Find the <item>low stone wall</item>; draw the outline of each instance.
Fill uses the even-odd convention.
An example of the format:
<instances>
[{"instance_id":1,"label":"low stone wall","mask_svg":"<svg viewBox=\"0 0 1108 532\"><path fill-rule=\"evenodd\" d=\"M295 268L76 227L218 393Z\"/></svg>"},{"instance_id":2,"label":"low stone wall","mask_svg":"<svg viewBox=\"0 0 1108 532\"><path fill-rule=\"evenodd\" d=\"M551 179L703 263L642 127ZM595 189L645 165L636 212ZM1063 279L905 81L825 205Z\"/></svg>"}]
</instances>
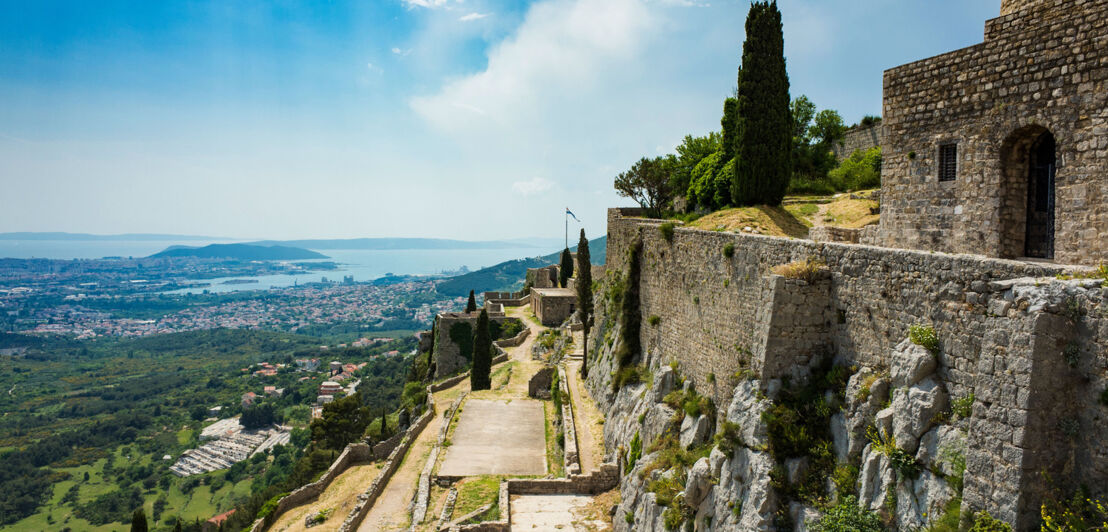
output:
<instances>
[{"instance_id":1,"label":"low stone wall","mask_svg":"<svg viewBox=\"0 0 1108 532\"><path fill-rule=\"evenodd\" d=\"M825 226L813 227L809 229L808 238L815 242L824 242L859 243L861 229Z\"/></svg>"},{"instance_id":2,"label":"low stone wall","mask_svg":"<svg viewBox=\"0 0 1108 532\"><path fill-rule=\"evenodd\" d=\"M530 328L525 327L522 331L512 338L498 340L494 342L495 346L504 348L520 346L530 334Z\"/></svg>"},{"instance_id":3,"label":"low stone wall","mask_svg":"<svg viewBox=\"0 0 1108 532\"><path fill-rule=\"evenodd\" d=\"M435 393L452 387L469 377L469 371L465 372L432 384L428 386L428 393Z\"/></svg>"},{"instance_id":4,"label":"low stone wall","mask_svg":"<svg viewBox=\"0 0 1108 532\"><path fill-rule=\"evenodd\" d=\"M508 487L509 495L545 495L582 494L595 495L616 488L619 484L620 477L618 464L614 463L604 463L597 470L584 474L570 475L566 478L544 479L510 479L506 481Z\"/></svg>"},{"instance_id":5,"label":"low stone wall","mask_svg":"<svg viewBox=\"0 0 1108 532\"><path fill-rule=\"evenodd\" d=\"M535 373L529 381L528 386L528 396L532 398L546 400L551 399L551 385L553 381L553 375L556 369L553 365L542 368Z\"/></svg>"},{"instance_id":6,"label":"low stone wall","mask_svg":"<svg viewBox=\"0 0 1108 532\"><path fill-rule=\"evenodd\" d=\"M567 475L579 474L581 471L571 397L568 391L566 374L563 366L559 366L558 370L559 376L559 389L563 398L561 411L564 439L563 447L564 453L564 465Z\"/></svg>"},{"instance_id":7,"label":"low stone wall","mask_svg":"<svg viewBox=\"0 0 1108 532\"><path fill-rule=\"evenodd\" d=\"M529 303L529 291L522 291L518 292L484 292L484 301L497 303L505 307L516 307L523 306Z\"/></svg>"},{"instance_id":8,"label":"low stone wall","mask_svg":"<svg viewBox=\"0 0 1108 532\"><path fill-rule=\"evenodd\" d=\"M429 505L430 486L433 469L437 461L453 418L458 409L468 394L466 391L458 397L447 409L443 414L443 420L437 440L427 460L419 478L412 506L411 522L415 525L421 524L425 518Z\"/></svg>"},{"instance_id":9,"label":"low stone wall","mask_svg":"<svg viewBox=\"0 0 1108 532\"><path fill-rule=\"evenodd\" d=\"M392 451L400 442L406 433L407 432L400 432L384 441L375 444L372 448L372 456L374 460L381 460L387 458Z\"/></svg>"},{"instance_id":10,"label":"low stone wall","mask_svg":"<svg viewBox=\"0 0 1108 532\"><path fill-rule=\"evenodd\" d=\"M274 523L281 514L293 507L301 505L316 499L329 485L336 478L351 466L359 462L368 461L371 457L369 446L363 443L348 444L327 470L317 481L300 487L279 500L276 509L264 518L256 520L250 530L254 532L261 532Z\"/></svg>"}]
</instances>

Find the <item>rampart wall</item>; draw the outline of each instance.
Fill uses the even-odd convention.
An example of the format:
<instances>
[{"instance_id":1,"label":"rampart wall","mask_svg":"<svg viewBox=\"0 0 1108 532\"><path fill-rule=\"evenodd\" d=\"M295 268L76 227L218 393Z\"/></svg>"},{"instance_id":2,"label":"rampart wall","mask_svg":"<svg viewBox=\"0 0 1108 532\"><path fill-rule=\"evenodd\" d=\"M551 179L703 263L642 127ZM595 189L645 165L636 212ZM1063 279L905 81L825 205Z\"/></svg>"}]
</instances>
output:
<instances>
[{"instance_id":1,"label":"rampart wall","mask_svg":"<svg viewBox=\"0 0 1108 532\"><path fill-rule=\"evenodd\" d=\"M1108 421L1097 399L1108 383L1108 307L1103 290L1050 281L1066 268L1050 264L799 240L678 228L669 242L659 232L660 221L633 217L641 211L611 209L608 221L607 274L625 274L633 241L642 240L640 285L643 359L654 369L677 359L684 374L719 405L729 404L737 372L753 368L763 380L782 376L824 351L849 364L873 368L889 368L891 352L915 324L932 325L941 341L938 375L953 398L974 393L964 499L969 508L985 508L1009 522L1029 522L1037 516L1038 502L1047 488L1039 472L1050 471L1057 486L1108 485ZM825 265L825 276L809 284L770 274L774 266L809 258ZM614 398L590 384L603 409ZM1061 418L1081 427L1078 431L1060 429ZM1073 365L1063 362L1063 350L1074 353ZM723 252L726 245L734 246L730 258Z\"/></svg>"},{"instance_id":2,"label":"rampart wall","mask_svg":"<svg viewBox=\"0 0 1108 532\"><path fill-rule=\"evenodd\" d=\"M882 138L882 131L880 122L870 126L858 126L847 130L844 134L843 139L839 142L833 144L832 149L837 160L841 161L849 157L857 150L867 150L874 147L881 146Z\"/></svg>"}]
</instances>

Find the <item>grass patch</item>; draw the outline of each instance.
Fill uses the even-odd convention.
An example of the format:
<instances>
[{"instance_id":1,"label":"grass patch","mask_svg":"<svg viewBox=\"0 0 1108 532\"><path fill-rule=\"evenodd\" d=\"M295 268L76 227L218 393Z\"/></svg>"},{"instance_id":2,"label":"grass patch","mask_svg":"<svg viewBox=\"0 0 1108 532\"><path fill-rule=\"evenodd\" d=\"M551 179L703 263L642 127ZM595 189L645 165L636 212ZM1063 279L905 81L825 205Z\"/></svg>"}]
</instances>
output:
<instances>
[{"instance_id":1,"label":"grass patch","mask_svg":"<svg viewBox=\"0 0 1108 532\"><path fill-rule=\"evenodd\" d=\"M671 222L667 222L659 225L659 230L663 237L666 241L672 243L673 238L674 234L675 224Z\"/></svg>"},{"instance_id":2,"label":"grass patch","mask_svg":"<svg viewBox=\"0 0 1108 532\"><path fill-rule=\"evenodd\" d=\"M467 478L459 481L456 487L458 492L453 514L455 518L468 514L487 504L493 503L497 510L495 520L499 514L498 508L500 476L483 476Z\"/></svg>"},{"instance_id":3,"label":"grass patch","mask_svg":"<svg viewBox=\"0 0 1108 532\"><path fill-rule=\"evenodd\" d=\"M545 421L544 428L546 443L546 450L548 466L548 473L557 478L565 477L564 460L564 452L558 440L558 430L554 424L555 416L561 416L560 409L556 410L552 402L543 401L545 416Z\"/></svg>"},{"instance_id":4,"label":"grass patch","mask_svg":"<svg viewBox=\"0 0 1108 532\"><path fill-rule=\"evenodd\" d=\"M791 279L796 279L803 280L810 283L815 281L818 276L819 272L825 268L823 263L817 259L810 258L800 261L795 261L785 264L779 265L773 268L773 273Z\"/></svg>"},{"instance_id":5,"label":"grass patch","mask_svg":"<svg viewBox=\"0 0 1108 532\"><path fill-rule=\"evenodd\" d=\"M754 231L764 235L799 238L806 238L808 233L808 226L785 208L774 206L759 205L759 206L730 208L717 211L701 217L688 225L693 228L717 231L724 231L743 232L744 228L749 227Z\"/></svg>"}]
</instances>

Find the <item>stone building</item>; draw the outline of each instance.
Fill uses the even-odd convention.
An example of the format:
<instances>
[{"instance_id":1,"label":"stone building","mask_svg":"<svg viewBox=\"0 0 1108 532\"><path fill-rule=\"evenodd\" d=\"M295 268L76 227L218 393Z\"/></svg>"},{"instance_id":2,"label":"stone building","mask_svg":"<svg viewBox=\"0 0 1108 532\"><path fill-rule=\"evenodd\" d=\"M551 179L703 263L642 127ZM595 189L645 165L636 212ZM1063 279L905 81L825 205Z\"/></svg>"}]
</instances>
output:
<instances>
[{"instance_id":1,"label":"stone building","mask_svg":"<svg viewBox=\"0 0 1108 532\"><path fill-rule=\"evenodd\" d=\"M577 301L576 291L569 288L532 288L531 295L531 301L532 309L535 315L544 326L559 326L574 313Z\"/></svg>"},{"instance_id":2,"label":"stone building","mask_svg":"<svg viewBox=\"0 0 1108 532\"><path fill-rule=\"evenodd\" d=\"M986 22L984 43L890 69L884 75L882 210L879 243L890 246L1008 258L1038 258L1073 264L1095 264L1108 260L1108 119L1108 46L1108 0L1002 0L1000 16Z\"/></svg>"}]
</instances>

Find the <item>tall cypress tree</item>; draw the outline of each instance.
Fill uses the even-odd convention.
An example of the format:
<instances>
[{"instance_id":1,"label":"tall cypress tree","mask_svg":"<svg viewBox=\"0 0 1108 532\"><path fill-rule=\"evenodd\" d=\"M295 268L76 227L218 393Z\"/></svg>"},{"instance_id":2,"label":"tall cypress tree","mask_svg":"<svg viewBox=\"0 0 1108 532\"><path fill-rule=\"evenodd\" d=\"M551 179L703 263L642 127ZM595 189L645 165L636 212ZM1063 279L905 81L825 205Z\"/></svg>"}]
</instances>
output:
<instances>
[{"instance_id":1,"label":"tall cypress tree","mask_svg":"<svg viewBox=\"0 0 1108 532\"><path fill-rule=\"evenodd\" d=\"M478 319L474 339L472 365L470 377L472 390L485 390L491 387L490 373L491 369L491 357L492 345L490 333L489 318L486 310L482 309Z\"/></svg>"},{"instance_id":2,"label":"tall cypress tree","mask_svg":"<svg viewBox=\"0 0 1108 532\"><path fill-rule=\"evenodd\" d=\"M140 508L133 512L130 531L133 532L148 532L148 522L144 510Z\"/></svg>"},{"instance_id":3,"label":"tall cypress tree","mask_svg":"<svg viewBox=\"0 0 1108 532\"><path fill-rule=\"evenodd\" d=\"M736 108L735 161L735 178L732 184L732 199L736 205L766 204L778 206L783 198L791 176L792 121L790 114L789 82L785 64L781 15L775 0L752 3L746 22L746 39L743 46L742 65L739 71Z\"/></svg>"},{"instance_id":4,"label":"tall cypress tree","mask_svg":"<svg viewBox=\"0 0 1108 532\"><path fill-rule=\"evenodd\" d=\"M471 290L468 299L466 307L466 313L476 312L477 308L474 290Z\"/></svg>"},{"instance_id":5,"label":"tall cypress tree","mask_svg":"<svg viewBox=\"0 0 1108 532\"><path fill-rule=\"evenodd\" d=\"M582 346L583 354L581 373L582 377L587 377L588 371L588 355L587 350L589 334L594 306L592 289L591 262L589 247L584 229L580 229L577 257L577 279L576 283L577 301L577 312L583 328Z\"/></svg>"},{"instance_id":6,"label":"tall cypress tree","mask_svg":"<svg viewBox=\"0 0 1108 532\"><path fill-rule=\"evenodd\" d=\"M561 287L566 287L568 280L573 276L574 270L572 255L568 248L565 248L561 255L559 270L559 282Z\"/></svg>"}]
</instances>

